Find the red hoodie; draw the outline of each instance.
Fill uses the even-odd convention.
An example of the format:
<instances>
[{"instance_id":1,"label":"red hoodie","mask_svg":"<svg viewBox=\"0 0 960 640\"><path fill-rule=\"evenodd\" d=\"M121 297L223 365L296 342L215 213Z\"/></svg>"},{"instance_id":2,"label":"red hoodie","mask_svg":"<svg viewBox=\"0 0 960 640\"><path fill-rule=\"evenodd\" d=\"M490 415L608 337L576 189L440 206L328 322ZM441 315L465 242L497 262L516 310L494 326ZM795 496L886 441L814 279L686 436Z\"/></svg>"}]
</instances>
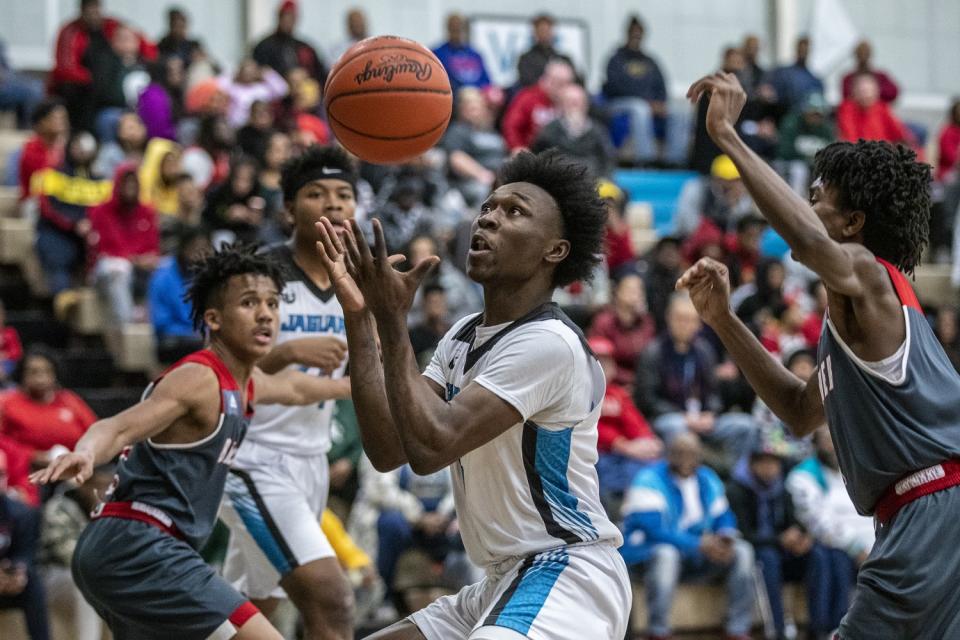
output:
<instances>
[{"instance_id":1,"label":"red hoodie","mask_svg":"<svg viewBox=\"0 0 960 640\"><path fill-rule=\"evenodd\" d=\"M55 52L55 64L50 76L51 87L55 87L63 83L89 84L91 80L90 70L84 66L82 60L90 41L90 32L79 17L62 27L57 37ZM140 43L140 56L149 62L157 57L157 46L148 40L142 33L135 31ZM123 25L120 21L109 17L103 19L102 26L104 37L110 42L117 27Z\"/></svg>"},{"instance_id":2,"label":"red hoodie","mask_svg":"<svg viewBox=\"0 0 960 640\"><path fill-rule=\"evenodd\" d=\"M92 230L90 237L91 248L96 256L120 257L129 259L136 256L159 253L159 234L156 210L151 207L138 202L131 207L125 207L120 203L119 188L122 181L129 174L136 174L137 166L133 163L122 163L115 172L113 195L109 201L90 210L89 214Z\"/></svg>"},{"instance_id":3,"label":"red hoodie","mask_svg":"<svg viewBox=\"0 0 960 640\"><path fill-rule=\"evenodd\" d=\"M518 148L527 147L531 144L541 128L554 119L555 115L554 107L549 97L539 85L533 85L519 91L507 108L503 120L503 137L511 151Z\"/></svg>"},{"instance_id":4,"label":"red hoodie","mask_svg":"<svg viewBox=\"0 0 960 640\"><path fill-rule=\"evenodd\" d=\"M631 440L642 438L651 438L655 437L646 420L637 408L630 396L624 388L611 381L607 385L598 425L598 451L602 453L610 452L615 441L621 437Z\"/></svg>"}]
</instances>

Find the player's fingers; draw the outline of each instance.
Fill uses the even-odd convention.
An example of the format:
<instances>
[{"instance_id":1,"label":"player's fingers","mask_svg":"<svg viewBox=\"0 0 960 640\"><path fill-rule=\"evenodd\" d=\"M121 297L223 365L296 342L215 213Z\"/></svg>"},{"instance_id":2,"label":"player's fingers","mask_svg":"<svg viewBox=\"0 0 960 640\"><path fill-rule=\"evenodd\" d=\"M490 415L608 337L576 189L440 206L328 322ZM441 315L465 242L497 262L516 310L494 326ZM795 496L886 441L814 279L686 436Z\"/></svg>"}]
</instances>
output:
<instances>
[{"instance_id":1,"label":"player's fingers","mask_svg":"<svg viewBox=\"0 0 960 640\"><path fill-rule=\"evenodd\" d=\"M344 242L346 246L346 252L348 257L352 262L355 267L359 267L363 261L363 255L361 251L360 245L367 246L364 240L358 224L354 219L346 226L347 231L344 235Z\"/></svg>"},{"instance_id":2,"label":"player's fingers","mask_svg":"<svg viewBox=\"0 0 960 640\"><path fill-rule=\"evenodd\" d=\"M379 220L375 219L373 220L374 242L375 254L377 259L385 265L388 263L387 258L387 252L386 243L382 227Z\"/></svg>"},{"instance_id":3,"label":"player's fingers","mask_svg":"<svg viewBox=\"0 0 960 640\"><path fill-rule=\"evenodd\" d=\"M321 239L317 242L318 247L322 245L324 253L331 262L335 262L337 254L338 253L334 241L331 237L332 233L325 223L326 221L323 219L315 224Z\"/></svg>"},{"instance_id":4,"label":"player's fingers","mask_svg":"<svg viewBox=\"0 0 960 640\"><path fill-rule=\"evenodd\" d=\"M418 286L431 270L440 263L440 258L437 256L430 256L420 262L404 275Z\"/></svg>"},{"instance_id":5,"label":"player's fingers","mask_svg":"<svg viewBox=\"0 0 960 640\"><path fill-rule=\"evenodd\" d=\"M344 253L343 245L336 229L328 218L324 217L320 219L324 230L324 234L328 240L328 248L332 250L329 252L332 257L337 256Z\"/></svg>"},{"instance_id":6,"label":"player's fingers","mask_svg":"<svg viewBox=\"0 0 960 640\"><path fill-rule=\"evenodd\" d=\"M395 267L397 265L407 260L406 256L402 254L394 254L387 257L388 264Z\"/></svg>"}]
</instances>

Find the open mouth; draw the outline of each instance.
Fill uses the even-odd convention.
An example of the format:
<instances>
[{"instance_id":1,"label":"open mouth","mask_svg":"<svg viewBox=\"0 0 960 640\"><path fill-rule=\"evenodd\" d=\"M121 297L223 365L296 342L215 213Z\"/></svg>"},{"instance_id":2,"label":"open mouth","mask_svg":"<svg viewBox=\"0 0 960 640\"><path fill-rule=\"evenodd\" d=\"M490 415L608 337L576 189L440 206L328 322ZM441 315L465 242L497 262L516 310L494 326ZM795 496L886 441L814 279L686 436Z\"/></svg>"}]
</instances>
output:
<instances>
[{"instance_id":1,"label":"open mouth","mask_svg":"<svg viewBox=\"0 0 960 640\"><path fill-rule=\"evenodd\" d=\"M479 234L475 234L471 239L470 252L474 253L487 252L492 250L491 246L484 237Z\"/></svg>"},{"instance_id":2,"label":"open mouth","mask_svg":"<svg viewBox=\"0 0 960 640\"><path fill-rule=\"evenodd\" d=\"M271 328L267 327L262 327L257 329L254 333L254 337L258 344L271 344L273 336L273 332Z\"/></svg>"}]
</instances>

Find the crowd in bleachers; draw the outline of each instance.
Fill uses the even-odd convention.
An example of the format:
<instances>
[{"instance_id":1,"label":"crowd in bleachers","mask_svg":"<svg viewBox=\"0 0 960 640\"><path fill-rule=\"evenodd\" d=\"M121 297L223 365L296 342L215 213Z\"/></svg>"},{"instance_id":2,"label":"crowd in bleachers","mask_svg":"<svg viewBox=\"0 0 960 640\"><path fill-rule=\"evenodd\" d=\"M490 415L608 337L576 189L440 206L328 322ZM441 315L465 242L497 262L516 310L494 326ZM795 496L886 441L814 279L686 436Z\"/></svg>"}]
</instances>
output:
<instances>
[{"instance_id":1,"label":"crowd in bleachers","mask_svg":"<svg viewBox=\"0 0 960 640\"><path fill-rule=\"evenodd\" d=\"M756 210L734 165L705 134L706 103L682 106L669 98L666 66L645 48L646 23L637 15L627 19L622 44L610 56L599 94L591 95L566 52L555 49L554 17L542 13L531 20L531 46L518 60L515 86L493 86L482 57L468 42L465 17L447 16L447 40L434 48L456 90L453 119L439 146L400 166L359 163L358 216L364 229L378 217L390 251L404 253L412 265L436 253L445 259L414 301L410 337L422 366L454 320L482 308L482 291L463 274L471 219L510 153L556 147L582 160L600 179L597 192L608 208L607 251L594 279L559 290L557 300L584 330L606 373L607 387L599 429L597 467L604 504L624 530L623 554L645 592L650 635L669 637L670 609L679 581L723 581L729 597L726 633L745 638L753 625L757 601L776 637L792 637L796 627L781 597L784 581L807 585L810 637L825 637L836 627L852 594L856 572L873 542L872 521L857 514L846 494L828 430L797 441L754 393L675 282L686 266L706 255L726 263L732 276L734 309L770 351L800 377L810 377L826 305L825 289L789 253ZM33 129L29 139L6 160L8 185L19 190L15 214L34 225L34 253L43 277L34 297L67 305L77 291L93 286L104 311L103 337L109 348L129 325L150 323L159 364L170 363L202 345L182 296L192 260L221 243L282 243L291 229L280 183L282 164L314 144L335 144L321 105L329 66L350 46L374 32L360 8L347 13L345 39L320 50L297 34L298 3L286 0L278 5L276 28L240 60L222 60L191 33L189 12L171 7L168 31L155 41L132 25L109 16L101 0L81 0L79 15L60 29L46 82L17 70L0 45L0 109L14 113L16 127ZM0 521L0 607L24 610L31 639L48 639L47 609L70 608L75 639L99 638L100 622L70 584L71 548L112 471L106 467L82 486L40 492L26 480L29 472L72 446L96 417L87 402L64 386L60 352L21 339L0 303ZM837 106L826 102L823 82L807 66L809 39L799 38L793 64L764 69L757 35L722 51L718 69L736 74L749 94L738 132L800 192L805 194L815 153L834 140L878 139L907 144L936 162L933 258L947 260L960 191L960 102L954 103L934 144L926 130L897 117L898 81L874 65L869 41L858 45ZM322 523L358 590L360 623L406 613L436 592L472 581L477 571L464 557L446 471L422 478L407 468L381 475L364 458L350 401L339 402L330 459L333 510ZM632 194L624 169L685 177L664 225ZM955 306L929 310L947 354L960 371L960 337Z\"/></svg>"}]
</instances>

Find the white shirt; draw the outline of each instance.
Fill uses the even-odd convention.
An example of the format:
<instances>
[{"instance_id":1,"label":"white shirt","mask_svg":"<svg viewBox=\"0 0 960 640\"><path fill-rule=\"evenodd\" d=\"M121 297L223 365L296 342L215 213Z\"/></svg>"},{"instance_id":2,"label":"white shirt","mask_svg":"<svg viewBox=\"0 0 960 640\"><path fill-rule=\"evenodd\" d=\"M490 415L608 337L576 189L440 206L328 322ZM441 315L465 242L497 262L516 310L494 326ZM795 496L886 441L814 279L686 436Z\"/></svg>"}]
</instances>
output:
<instances>
[{"instance_id":1,"label":"white shirt","mask_svg":"<svg viewBox=\"0 0 960 640\"><path fill-rule=\"evenodd\" d=\"M280 330L276 341L278 345L289 340L306 337L333 336L346 340L343 310L332 289L322 292L294 262L289 247L281 246L269 252L285 265L289 278L281 295L280 312ZM303 406L292 406L257 404L254 417L247 431L246 440L294 455L307 456L325 456L331 447L330 430L335 401L329 401ZM343 377L346 367L346 360L338 369L328 374L316 368L306 368L293 364L288 367L298 369L310 375L329 375L333 378Z\"/></svg>"},{"instance_id":2,"label":"white shirt","mask_svg":"<svg viewBox=\"0 0 960 640\"><path fill-rule=\"evenodd\" d=\"M701 501L699 483L696 474L686 478L681 478L674 475L674 481L681 493L683 504L683 512L678 525L680 530L686 530L692 525L703 521L704 517L703 506Z\"/></svg>"},{"instance_id":3,"label":"white shirt","mask_svg":"<svg viewBox=\"0 0 960 640\"><path fill-rule=\"evenodd\" d=\"M609 520L601 506L595 465L597 458L597 424L604 392L603 375L596 360L587 354L577 334L564 323L557 307L546 307L548 317L519 324L494 339L507 325L482 327L479 313L460 320L441 341L424 375L444 388L448 401L471 384L480 384L516 409L522 420L491 441L464 455L450 467L460 528L467 553L475 564L487 567L563 545L600 540L621 544L620 532Z\"/></svg>"}]
</instances>

